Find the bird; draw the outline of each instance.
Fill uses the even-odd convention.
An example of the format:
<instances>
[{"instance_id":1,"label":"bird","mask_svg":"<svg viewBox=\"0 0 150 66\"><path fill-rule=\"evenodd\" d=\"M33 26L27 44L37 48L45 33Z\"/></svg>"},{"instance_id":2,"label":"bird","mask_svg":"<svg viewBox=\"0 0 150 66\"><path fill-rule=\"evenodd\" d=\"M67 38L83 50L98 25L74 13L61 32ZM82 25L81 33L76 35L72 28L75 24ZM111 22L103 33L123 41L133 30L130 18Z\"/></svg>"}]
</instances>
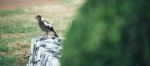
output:
<instances>
[{"instance_id":1,"label":"bird","mask_svg":"<svg viewBox=\"0 0 150 66\"><path fill-rule=\"evenodd\" d=\"M45 36L44 34L43 38L47 38L50 31L51 32L52 32L55 37L59 37L58 36L51 24L47 21L40 15L38 15L34 18L38 20L38 23L40 28L44 33L45 31Z\"/></svg>"}]
</instances>

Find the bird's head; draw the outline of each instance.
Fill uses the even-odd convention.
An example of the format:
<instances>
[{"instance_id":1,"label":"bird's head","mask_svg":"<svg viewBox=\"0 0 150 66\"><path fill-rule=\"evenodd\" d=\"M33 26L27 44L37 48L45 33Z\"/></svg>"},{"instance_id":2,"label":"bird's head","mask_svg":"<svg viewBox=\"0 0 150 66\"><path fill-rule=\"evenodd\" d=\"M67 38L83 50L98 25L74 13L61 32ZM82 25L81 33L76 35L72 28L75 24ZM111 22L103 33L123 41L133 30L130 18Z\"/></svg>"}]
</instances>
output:
<instances>
[{"instance_id":1,"label":"bird's head","mask_svg":"<svg viewBox=\"0 0 150 66\"><path fill-rule=\"evenodd\" d=\"M41 15L38 15L34 18L41 21L45 20L44 19Z\"/></svg>"}]
</instances>

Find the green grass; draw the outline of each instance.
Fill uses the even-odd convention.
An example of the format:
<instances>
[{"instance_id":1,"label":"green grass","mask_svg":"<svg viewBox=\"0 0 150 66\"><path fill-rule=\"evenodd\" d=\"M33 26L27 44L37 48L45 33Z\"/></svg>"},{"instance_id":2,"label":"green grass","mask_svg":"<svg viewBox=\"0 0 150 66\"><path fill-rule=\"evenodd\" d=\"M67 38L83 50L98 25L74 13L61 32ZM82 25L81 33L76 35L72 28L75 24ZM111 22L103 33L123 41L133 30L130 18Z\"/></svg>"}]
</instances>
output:
<instances>
[{"instance_id":1,"label":"green grass","mask_svg":"<svg viewBox=\"0 0 150 66\"><path fill-rule=\"evenodd\" d=\"M16 57L12 56L4 56L0 57L0 66L14 66L16 64L14 64L16 61L17 60Z\"/></svg>"},{"instance_id":2,"label":"green grass","mask_svg":"<svg viewBox=\"0 0 150 66\"><path fill-rule=\"evenodd\" d=\"M19 14L23 14L24 12L24 10L22 8L18 8L14 10L0 10L0 16L11 16L17 14L18 15Z\"/></svg>"},{"instance_id":3,"label":"green grass","mask_svg":"<svg viewBox=\"0 0 150 66\"><path fill-rule=\"evenodd\" d=\"M14 39L0 39L0 44L1 42L0 47L0 52L6 52L10 51L10 48L7 46L8 44L14 42L12 41L17 41Z\"/></svg>"},{"instance_id":4,"label":"green grass","mask_svg":"<svg viewBox=\"0 0 150 66\"><path fill-rule=\"evenodd\" d=\"M21 62L22 64L21 65L24 65L28 62L24 60L27 60L27 58L23 58L23 59L20 58L24 56L20 54L19 54L22 50L27 49L31 48L30 47L30 45L21 46L17 46L17 43L16 46L12 47L11 48L11 44L12 44L16 45L13 43L20 42L21 43L25 42L30 43L32 38L39 35L37 34L40 34L40 31L36 22L35 22L31 19L28 18L30 17L26 17L27 15L32 16L28 13L32 12L30 13L34 12L30 10L29 11L25 11L25 9L22 9L18 8L20 9L10 10L2 10L0 11L0 15L1 19L0 20L1 21L0 24L0 66L18 66L20 65L19 63ZM25 36L23 35L19 36L19 34L20 34L31 35L29 36ZM21 59L22 61L19 62L15 60L19 60ZM16 57L15 53L17 54L18 52L18 55ZM15 37L12 36L17 36L17 38ZM11 34L10 36L8 35ZM21 51L18 51L19 50Z\"/></svg>"},{"instance_id":5,"label":"green grass","mask_svg":"<svg viewBox=\"0 0 150 66\"><path fill-rule=\"evenodd\" d=\"M24 42L30 43L32 38L39 35L40 33L40 29L39 31L38 25L37 23L33 21L33 18L31 20L31 17L30 19L31 15L33 17L34 17L33 14L34 11L30 10L32 9L27 9L20 8L13 10L1 10L0 13L0 19L1 17L0 22L1 20L0 25L0 66L20 66L19 62L23 63L20 65L24 65L28 62L24 60L27 60L27 58L23 58L22 60L23 55L19 54L22 50L27 49L31 48L30 47L30 45L21 46L17 46L17 44L13 44L17 42L23 43ZM20 34L31 35L29 36L25 36L23 35L19 36L19 34ZM17 54L18 52L18 55L16 57L15 53ZM17 61L15 60L20 60L20 59L23 61ZM11 46L15 45L16 46L12 47ZM30 16L28 17L26 16ZM10 37L9 35L10 33ZM16 37L17 35L17 39ZM13 45L11 45L12 43ZM21 45L23 44L19 44ZM27 10L29 11L26 11ZM19 50L21 51L18 51Z\"/></svg>"},{"instance_id":6,"label":"green grass","mask_svg":"<svg viewBox=\"0 0 150 66\"><path fill-rule=\"evenodd\" d=\"M0 45L0 52L6 52L10 49L6 46L8 45L2 45L4 44Z\"/></svg>"},{"instance_id":7,"label":"green grass","mask_svg":"<svg viewBox=\"0 0 150 66\"><path fill-rule=\"evenodd\" d=\"M8 34L13 33L34 33L31 31L37 31L37 24L34 23L26 19L28 18L29 20L29 18L24 15L29 15L30 11L32 14L33 11L29 9L18 8L14 10L0 10L0 15L1 19L0 20L1 20L0 25L0 34L5 34L10 33Z\"/></svg>"},{"instance_id":8,"label":"green grass","mask_svg":"<svg viewBox=\"0 0 150 66\"><path fill-rule=\"evenodd\" d=\"M30 24L30 22L27 22L15 21L15 24L13 20L12 22L11 19L9 22L9 20L5 22L4 21L3 25L0 26L0 34L11 33L27 33L31 32L35 30L37 30L37 27L36 29L35 25ZM24 27L24 24L28 24L27 28L25 25Z\"/></svg>"}]
</instances>

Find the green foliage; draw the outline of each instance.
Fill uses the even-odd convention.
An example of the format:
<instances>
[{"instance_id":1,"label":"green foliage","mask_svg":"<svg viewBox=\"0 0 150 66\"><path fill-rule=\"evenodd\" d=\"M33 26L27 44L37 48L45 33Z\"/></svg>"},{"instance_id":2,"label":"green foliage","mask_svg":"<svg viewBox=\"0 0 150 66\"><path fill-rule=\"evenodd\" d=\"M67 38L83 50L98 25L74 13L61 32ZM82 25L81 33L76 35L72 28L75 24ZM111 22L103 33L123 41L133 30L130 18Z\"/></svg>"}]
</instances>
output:
<instances>
[{"instance_id":1,"label":"green foliage","mask_svg":"<svg viewBox=\"0 0 150 66\"><path fill-rule=\"evenodd\" d=\"M1 56L3 57L0 57L0 66L15 66L16 58L16 57L5 56Z\"/></svg>"},{"instance_id":2,"label":"green foliage","mask_svg":"<svg viewBox=\"0 0 150 66\"><path fill-rule=\"evenodd\" d=\"M150 41L149 42L150 36L150 18L149 20L150 15L150 11L149 7L150 5L148 0L87 0L87 2L83 5L79 11L79 13L75 18L77 19L74 19L72 24L71 27L66 35L66 39L64 42L63 47L64 47L63 51L63 55L61 60L62 66L150 66L150 43L149 45Z\"/></svg>"}]
</instances>

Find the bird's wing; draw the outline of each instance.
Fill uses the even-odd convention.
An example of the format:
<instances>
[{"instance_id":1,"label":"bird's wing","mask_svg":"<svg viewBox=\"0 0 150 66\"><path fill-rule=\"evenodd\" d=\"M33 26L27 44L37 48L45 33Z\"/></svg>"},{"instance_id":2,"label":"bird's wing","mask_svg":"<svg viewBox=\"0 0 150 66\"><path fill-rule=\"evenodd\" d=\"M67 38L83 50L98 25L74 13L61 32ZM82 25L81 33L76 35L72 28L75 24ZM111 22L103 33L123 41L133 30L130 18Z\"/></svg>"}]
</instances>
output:
<instances>
[{"instance_id":1,"label":"bird's wing","mask_svg":"<svg viewBox=\"0 0 150 66\"><path fill-rule=\"evenodd\" d=\"M55 37L59 37L58 36L51 25L52 24L50 24L46 21L44 21L44 24L46 28L53 32Z\"/></svg>"},{"instance_id":2,"label":"bird's wing","mask_svg":"<svg viewBox=\"0 0 150 66\"><path fill-rule=\"evenodd\" d=\"M46 27L52 27L51 24L48 23L48 21L45 21L43 22Z\"/></svg>"}]
</instances>

